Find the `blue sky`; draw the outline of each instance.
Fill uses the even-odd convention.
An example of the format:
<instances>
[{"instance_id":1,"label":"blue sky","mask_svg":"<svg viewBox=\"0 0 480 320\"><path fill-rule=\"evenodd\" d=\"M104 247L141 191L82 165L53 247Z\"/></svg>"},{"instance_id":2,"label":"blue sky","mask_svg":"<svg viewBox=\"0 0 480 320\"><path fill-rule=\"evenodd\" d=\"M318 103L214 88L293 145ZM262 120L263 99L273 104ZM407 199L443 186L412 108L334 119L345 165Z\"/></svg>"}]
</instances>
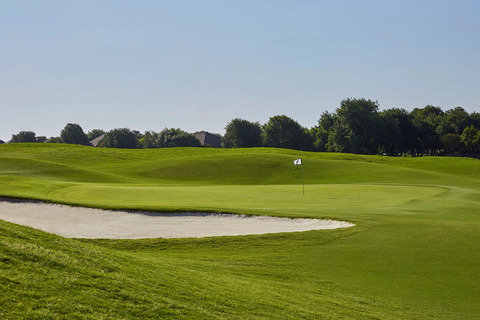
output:
<instances>
[{"instance_id":1,"label":"blue sky","mask_svg":"<svg viewBox=\"0 0 480 320\"><path fill-rule=\"evenodd\" d=\"M351 97L378 100L381 109L398 107L410 110L430 104L447 109L461 106L469 112L480 111L480 1L427 1L421 0L337 1L248 1L141 1L56 1L0 0L0 139L9 140L12 134L24 130L35 131L37 135L57 136L67 123L79 123L86 132L97 127L106 130L123 127L144 131L175 127L191 132L205 130L223 134L227 122L237 117L265 124L271 116L285 114L307 127L315 126L323 111L334 112L342 99Z\"/></svg>"}]
</instances>

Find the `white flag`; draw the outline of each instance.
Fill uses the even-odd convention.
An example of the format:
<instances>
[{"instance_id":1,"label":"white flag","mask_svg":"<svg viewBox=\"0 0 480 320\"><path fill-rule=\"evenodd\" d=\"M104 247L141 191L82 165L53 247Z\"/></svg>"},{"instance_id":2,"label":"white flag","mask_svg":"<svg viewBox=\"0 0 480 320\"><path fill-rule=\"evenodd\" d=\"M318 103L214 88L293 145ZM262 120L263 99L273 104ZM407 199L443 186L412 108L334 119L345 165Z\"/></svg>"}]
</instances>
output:
<instances>
[{"instance_id":1,"label":"white flag","mask_svg":"<svg viewBox=\"0 0 480 320\"><path fill-rule=\"evenodd\" d=\"M301 158L294 161L294 165L302 165L302 159Z\"/></svg>"}]
</instances>

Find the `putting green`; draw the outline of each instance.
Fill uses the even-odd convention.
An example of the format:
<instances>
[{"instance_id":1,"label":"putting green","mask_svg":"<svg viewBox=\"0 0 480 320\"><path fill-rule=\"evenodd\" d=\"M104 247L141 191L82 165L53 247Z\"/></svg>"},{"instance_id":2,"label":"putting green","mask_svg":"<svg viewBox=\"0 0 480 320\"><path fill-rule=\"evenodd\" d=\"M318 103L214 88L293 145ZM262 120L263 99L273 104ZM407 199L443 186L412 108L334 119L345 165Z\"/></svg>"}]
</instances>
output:
<instances>
[{"instance_id":1,"label":"putting green","mask_svg":"<svg viewBox=\"0 0 480 320\"><path fill-rule=\"evenodd\" d=\"M112 185L81 184L59 189L49 193L50 197L73 203L77 202L85 204L99 204L103 206L116 206L120 198L124 206L134 208L138 206L156 208L160 207L174 210L191 209L210 209L231 211L237 209L252 211L259 209L280 210L302 208L302 210L311 209L327 213L329 210L341 208L345 210L351 209L400 206L415 200L435 197L445 193L447 189L439 187L411 186L399 185L377 185L363 184L341 185L330 184L324 185L307 185L305 195L302 196L302 185L244 186L125 186Z\"/></svg>"}]
</instances>

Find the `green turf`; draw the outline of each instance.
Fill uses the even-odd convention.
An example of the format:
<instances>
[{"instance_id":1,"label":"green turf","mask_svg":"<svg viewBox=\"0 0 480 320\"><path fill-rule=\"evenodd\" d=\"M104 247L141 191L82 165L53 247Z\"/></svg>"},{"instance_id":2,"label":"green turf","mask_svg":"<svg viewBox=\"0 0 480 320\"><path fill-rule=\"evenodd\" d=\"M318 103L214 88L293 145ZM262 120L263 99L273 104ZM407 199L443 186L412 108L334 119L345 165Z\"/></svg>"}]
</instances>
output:
<instances>
[{"instance_id":1,"label":"green turf","mask_svg":"<svg viewBox=\"0 0 480 320\"><path fill-rule=\"evenodd\" d=\"M63 145L28 144L0 145L0 195L104 208L142 209L160 211L194 210L299 217L319 217L353 221L357 226L349 229L251 236L169 240L161 239L131 240L71 240L0 221L0 317L13 318L206 318L256 318L475 319L480 314L478 273L480 262L480 161L461 158L398 158L344 154L312 153L270 148L234 149L185 148L146 150L122 150ZM301 171L292 161L299 157L304 159L305 196L302 195Z\"/></svg>"}]
</instances>

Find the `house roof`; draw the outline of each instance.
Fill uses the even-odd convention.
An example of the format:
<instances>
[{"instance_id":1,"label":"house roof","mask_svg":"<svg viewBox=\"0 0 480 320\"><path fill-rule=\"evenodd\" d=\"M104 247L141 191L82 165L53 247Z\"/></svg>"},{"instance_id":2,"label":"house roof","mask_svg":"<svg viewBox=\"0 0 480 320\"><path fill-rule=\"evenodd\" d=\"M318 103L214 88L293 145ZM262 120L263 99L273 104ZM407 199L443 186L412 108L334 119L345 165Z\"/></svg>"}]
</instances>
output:
<instances>
[{"instance_id":1,"label":"house roof","mask_svg":"<svg viewBox=\"0 0 480 320\"><path fill-rule=\"evenodd\" d=\"M202 145L208 144L209 145L216 148L220 148L221 146L221 137L217 135L204 131L200 131L202 132L197 132L195 135Z\"/></svg>"},{"instance_id":2,"label":"house roof","mask_svg":"<svg viewBox=\"0 0 480 320\"><path fill-rule=\"evenodd\" d=\"M90 144L95 147L97 147L98 143L104 138L105 134L103 134L94 139L90 141Z\"/></svg>"}]
</instances>

